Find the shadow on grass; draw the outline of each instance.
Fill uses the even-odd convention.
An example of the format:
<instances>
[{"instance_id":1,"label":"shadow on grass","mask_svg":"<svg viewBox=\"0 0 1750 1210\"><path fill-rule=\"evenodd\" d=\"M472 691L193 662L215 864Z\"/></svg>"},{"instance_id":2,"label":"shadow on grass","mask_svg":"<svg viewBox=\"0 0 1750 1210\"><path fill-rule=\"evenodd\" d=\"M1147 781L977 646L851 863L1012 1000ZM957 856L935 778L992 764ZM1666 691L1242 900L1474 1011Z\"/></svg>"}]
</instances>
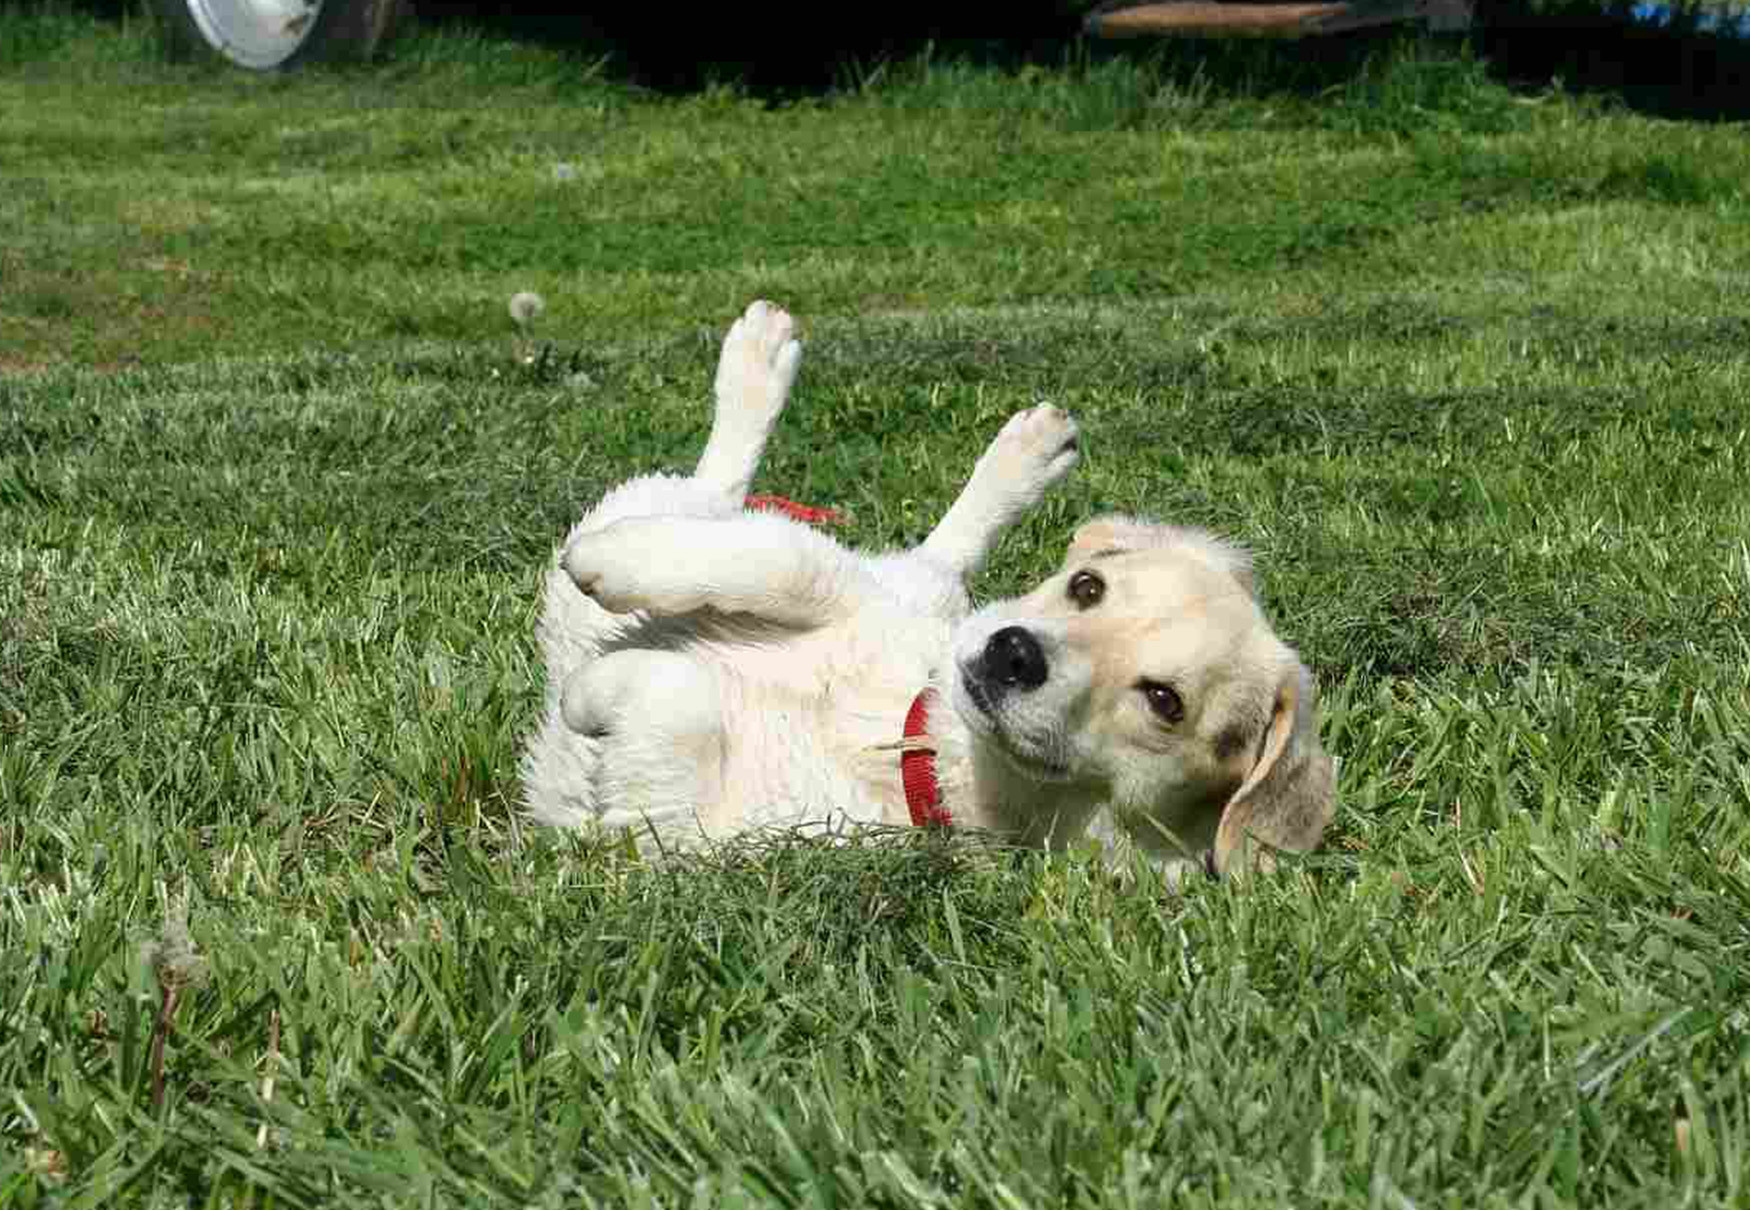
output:
<instances>
[{"instance_id":1,"label":"shadow on grass","mask_svg":"<svg viewBox=\"0 0 1750 1210\"><path fill-rule=\"evenodd\" d=\"M760 97L781 100L854 84L880 63L928 52L935 58L1011 69L1127 57L1150 57L1168 77L1197 75L1218 87L1314 94L1351 80L1376 55L1403 40L1405 28L1384 27L1293 43L1241 41L1090 42L1079 39L1082 7L1070 0L1013 6L1003 16L911 3L888 7L862 27L826 22L801 3L762 10L761 21L749 23L735 8L674 20L666 10L626 6L595 16L532 14L508 5L432 0L419 6L422 20L439 23L469 23L512 38L609 49L630 80L663 91L688 91L719 81L734 81ZM1534 13L1521 3L1481 1L1471 44L1499 81L1540 90L1557 82L1570 91L1617 96L1633 110L1674 118L1729 121L1750 118L1750 40L1637 22L1619 14ZM1456 48L1462 38L1441 38Z\"/></svg>"},{"instance_id":2,"label":"shadow on grass","mask_svg":"<svg viewBox=\"0 0 1750 1210\"><path fill-rule=\"evenodd\" d=\"M1607 13L1534 13L1518 2L1480 0L1482 20L1474 36L1475 45L1496 76L1512 84L1542 88L1558 80L1568 91L1619 97L1630 109L1660 117L1718 121L1750 121L1750 39L1649 23Z\"/></svg>"}]
</instances>

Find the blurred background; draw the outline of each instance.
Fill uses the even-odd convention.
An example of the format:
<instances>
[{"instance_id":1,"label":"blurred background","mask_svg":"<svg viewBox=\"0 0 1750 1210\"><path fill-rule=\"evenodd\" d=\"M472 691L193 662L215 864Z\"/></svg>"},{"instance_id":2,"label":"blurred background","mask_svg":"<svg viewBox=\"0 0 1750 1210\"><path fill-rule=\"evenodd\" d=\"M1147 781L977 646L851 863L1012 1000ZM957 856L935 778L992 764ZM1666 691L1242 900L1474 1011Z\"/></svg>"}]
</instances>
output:
<instances>
[{"instance_id":1,"label":"blurred background","mask_svg":"<svg viewBox=\"0 0 1750 1210\"><path fill-rule=\"evenodd\" d=\"M595 2L568 13L530 12L526 6L477 0L401 0L418 22L477 28L570 50L590 59L609 58L611 69L650 88L681 92L723 82L776 97L851 85L883 61L925 51L964 59L1056 63L1067 54L1149 53L1193 57L1228 70L1268 56L1273 76L1282 70L1283 47L1249 41L1164 40L1139 53L1136 42L1104 42L1081 37L1083 19L1098 6L1090 0L1030 0L1004 9L898 0L875 9L823 16L819 6L784 0L764 4L760 21L751 23L738 5L680 7ZM1638 110L1676 117L1731 120L1750 118L1750 7L1711 0L1475 0L1472 27L1460 35L1505 80L1537 90L1555 83L1572 92L1611 92ZM1306 87L1324 87L1401 30L1385 26L1295 42L1288 53L1303 70ZM59 5L120 20L144 19L151 0L58 0ZM41 7L41 0L0 0L0 7Z\"/></svg>"}]
</instances>

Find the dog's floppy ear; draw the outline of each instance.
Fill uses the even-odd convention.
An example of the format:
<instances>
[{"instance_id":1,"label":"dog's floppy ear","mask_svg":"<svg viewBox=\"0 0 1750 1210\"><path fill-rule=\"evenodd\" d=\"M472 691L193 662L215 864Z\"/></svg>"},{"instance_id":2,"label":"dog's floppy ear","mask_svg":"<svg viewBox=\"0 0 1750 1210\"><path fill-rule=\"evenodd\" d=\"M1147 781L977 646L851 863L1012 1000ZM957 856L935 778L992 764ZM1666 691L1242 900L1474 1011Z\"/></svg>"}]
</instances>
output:
<instances>
[{"instance_id":1,"label":"dog's floppy ear","mask_svg":"<svg viewBox=\"0 0 1750 1210\"><path fill-rule=\"evenodd\" d=\"M1304 853L1316 847L1334 813L1334 780L1331 760L1319 744L1316 714L1316 688L1308 670L1294 659L1277 686L1270 720L1253 767L1225 807L1218 825L1213 856L1217 873L1241 872L1253 866L1266 871L1273 867L1272 848Z\"/></svg>"}]
</instances>

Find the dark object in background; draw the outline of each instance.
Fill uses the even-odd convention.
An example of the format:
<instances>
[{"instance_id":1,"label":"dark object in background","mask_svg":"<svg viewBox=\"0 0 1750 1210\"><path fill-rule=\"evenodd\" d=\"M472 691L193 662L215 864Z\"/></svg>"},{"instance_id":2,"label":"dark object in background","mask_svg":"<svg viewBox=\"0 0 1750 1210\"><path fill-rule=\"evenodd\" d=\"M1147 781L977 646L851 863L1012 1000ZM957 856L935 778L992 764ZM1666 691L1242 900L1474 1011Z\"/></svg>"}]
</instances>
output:
<instances>
[{"instance_id":1,"label":"dark object in background","mask_svg":"<svg viewBox=\"0 0 1750 1210\"><path fill-rule=\"evenodd\" d=\"M654 5L596 4L588 14L532 13L517 5L417 0L421 20L466 21L517 37L613 53L629 74L645 85L668 91L689 91L715 80L732 81L759 95L810 92L855 81L858 71L931 48L939 57L1010 65L1063 63L1094 0L1036 0L995 9L903 0L868 11L861 22L794 0L773 0L753 22L735 5L694 6L682 16ZM1618 92L1633 108L1666 116L1708 119L1750 119L1750 40L1694 31L1681 20L1664 27L1631 16L1632 0L1475 0L1472 25L1466 36L1499 78L1540 89L1556 79L1573 92ZM1294 47L1309 79L1354 68L1374 49L1401 34L1389 27L1309 40ZM1131 53L1096 40L1090 54Z\"/></svg>"},{"instance_id":2,"label":"dark object in background","mask_svg":"<svg viewBox=\"0 0 1750 1210\"><path fill-rule=\"evenodd\" d=\"M903 0L869 13L861 25L785 0L748 22L732 5L699 6L680 15L651 5L595 2L588 13L529 12L527 6L447 0L410 0L421 22L467 23L517 38L574 48L583 57L611 53L627 73L645 85L678 92L723 79L768 97L844 85L886 58L908 56L933 45L940 57L1010 64L1061 64L1094 0L1046 0L1012 5L1001 12ZM1634 0L1477 0L1468 39L1498 78L1539 90L1558 78L1568 91L1614 93L1634 109L1668 117L1711 120L1750 120L1750 40L1696 29L1685 19L1662 25L1633 17ZM1326 70L1340 72L1358 65L1376 39L1363 32L1301 43L1294 54L1320 60ZM115 17L156 0L62 0L75 9Z\"/></svg>"},{"instance_id":3,"label":"dark object in background","mask_svg":"<svg viewBox=\"0 0 1750 1210\"><path fill-rule=\"evenodd\" d=\"M689 91L718 80L737 83L761 94L814 91L851 82L858 69L935 48L943 57L1009 62L1059 62L1076 38L1087 3L1059 0L1011 4L1001 10L904 0L862 10L829 10L797 0L771 0L755 9L729 4L665 7L651 4L595 3L585 12L530 12L528 6L434 0L419 0L421 20L461 20L520 38L610 51L640 83L665 91Z\"/></svg>"},{"instance_id":4,"label":"dark object in background","mask_svg":"<svg viewBox=\"0 0 1750 1210\"><path fill-rule=\"evenodd\" d=\"M1558 2L1532 6L1520 0L1478 0L1473 42L1495 74L1510 81L1540 87L1558 79L1567 91L1616 93L1634 110L1666 117L1711 120L1750 120L1750 38L1697 29L1692 14L1662 24L1633 14L1637 6L1618 0L1608 3Z\"/></svg>"}]
</instances>

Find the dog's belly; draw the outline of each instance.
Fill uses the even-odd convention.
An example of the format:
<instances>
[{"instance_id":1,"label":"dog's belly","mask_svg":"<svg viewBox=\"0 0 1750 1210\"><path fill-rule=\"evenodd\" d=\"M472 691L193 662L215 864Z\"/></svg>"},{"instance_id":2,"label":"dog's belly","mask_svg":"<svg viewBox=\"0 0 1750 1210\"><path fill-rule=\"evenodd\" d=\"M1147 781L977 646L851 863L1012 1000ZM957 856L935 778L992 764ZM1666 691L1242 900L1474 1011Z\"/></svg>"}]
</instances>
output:
<instances>
[{"instance_id":1,"label":"dog's belly","mask_svg":"<svg viewBox=\"0 0 1750 1210\"><path fill-rule=\"evenodd\" d=\"M901 824L909 819L901 790L898 749L906 712L929 678L936 654L945 650L946 627L927 619L910 619L902 624L842 636L820 631L779 652L761 648L709 653L719 670L725 743L722 810L705 823L708 831L727 835L746 828L840 822Z\"/></svg>"},{"instance_id":2,"label":"dog's belly","mask_svg":"<svg viewBox=\"0 0 1750 1210\"><path fill-rule=\"evenodd\" d=\"M550 675L578 676L621 651L657 651L683 656L711 669L718 699L721 748L689 778L681 768L711 746L677 745L629 714L617 736L598 738L573 732L559 719L559 685L552 685L544 738L525 761L536 816L555 823L654 830L678 846L764 827L908 822L896 750L907 711L949 649L951 621L878 598L845 620L801 633L731 615L698 614L652 618L605 614L589 602L565 601L564 623L545 632ZM646 721L668 714L668 700L655 694L643 700ZM699 794L675 792L695 786Z\"/></svg>"},{"instance_id":3,"label":"dog's belly","mask_svg":"<svg viewBox=\"0 0 1750 1210\"><path fill-rule=\"evenodd\" d=\"M764 694L753 705L756 712L727 720L722 800L701 822L708 834L726 836L754 828L849 823L898 823L907 818L900 784L898 752L886 749L899 738L900 726L888 718L890 703L866 697L853 701Z\"/></svg>"}]
</instances>

